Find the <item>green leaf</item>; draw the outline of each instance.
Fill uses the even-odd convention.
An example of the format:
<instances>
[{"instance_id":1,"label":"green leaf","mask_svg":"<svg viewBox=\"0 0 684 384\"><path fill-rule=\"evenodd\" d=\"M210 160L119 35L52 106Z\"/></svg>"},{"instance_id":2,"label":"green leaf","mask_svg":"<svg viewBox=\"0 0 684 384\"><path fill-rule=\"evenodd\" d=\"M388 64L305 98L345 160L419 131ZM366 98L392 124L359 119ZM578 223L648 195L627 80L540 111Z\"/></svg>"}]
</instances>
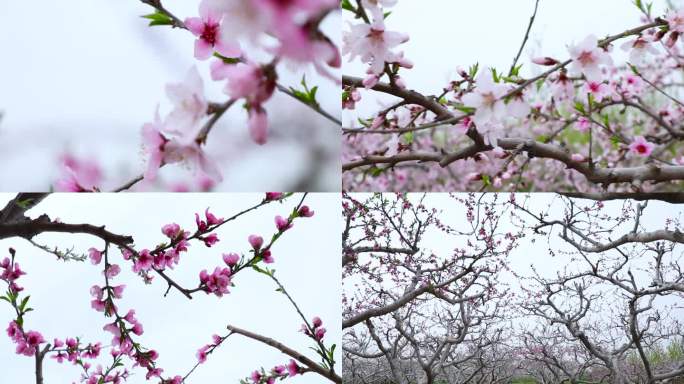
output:
<instances>
[{"instance_id":1,"label":"green leaf","mask_svg":"<svg viewBox=\"0 0 684 384\"><path fill-rule=\"evenodd\" d=\"M316 99L316 94L319 86L314 86L313 88L309 89L308 85L307 85L305 76L303 76L300 84L303 86L304 90L298 90L293 87L290 87L290 91L291 91L294 97L308 105L310 105L318 107L318 103Z\"/></svg>"},{"instance_id":2,"label":"green leaf","mask_svg":"<svg viewBox=\"0 0 684 384\"><path fill-rule=\"evenodd\" d=\"M413 143L414 139L414 132L412 131L405 133L402 137L406 145L410 145Z\"/></svg>"},{"instance_id":3,"label":"green leaf","mask_svg":"<svg viewBox=\"0 0 684 384\"><path fill-rule=\"evenodd\" d=\"M356 10L349 0L342 0L341 3L341 7L342 9L356 13Z\"/></svg>"},{"instance_id":4,"label":"green leaf","mask_svg":"<svg viewBox=\"0 0 684 384\"><path fill-rule=\"evenodd\" d=\"M24 209L27 209L33 200L34 199L28 198L30 199L21 200L16 202L15 204Z\"/></svg>"},{"instance_id":5,"label":"green leaf","mask_svg":"<svg viewBox=\"0 0 684 384\"><path fill-rule=\"evenodd\" d=\"M475 112L476 110L476 108L470 107L468 107L464 105L455 105L454 108L462 112L467 114L471 114Z\"/></svg>"},{"instance_id":6,"label":"green leaf","mask_svg":"<svg viewBox=\"0 0 684 384\"><path fill-rule=\"evenodd\" d=\"M495 68L490 68L494 82L497 83L501 82L500 81L500 77L497 73L497 72Z\"/></svg>"},{"instance_id":7,"label":"green leaf","mask_svg":"<svg viewBox=\"0 0 684 384\"><path fill-rule=\"evenodd\" d=\"M476 75L479 69L479 63L476 63L476 64L469 67L469 69L468 74L470 78L474 78Z\"/></svg>"},{"instance_id":8,"label":"green leaf","mask_svg":"<svg viewBox=\"0 0 684 384\"><path fill-rule=\"evenodd\" d=\"M485 186L490 186L491 184L490 176L486 174L482 174L482 180Z\"/></svg>"},{"instance_id":9,"label":"green leaf","mask_svg":"<svg viewBox=\"0 0 684 384\"><path fill-rule=\"evenodd\" d=\"M142 16L142 17L151 20L149 26L169 25L173 25L174 24L174 20L169 16L165 14L158 11L154 13Z\"/></svg>"},{"instance_id":10,"label":"green leaf","mask_svg":"<svg viewBox=\"0 0 684 384\"><path fill-rule=\"evenodd\" d=\"M29 300L30 296L31 295L27 296L20 302L19 308L20 312L24 312L24 310Z\"/></svg>"},{"instance_id":11,"label":"green leaf","mask_svg":"<svg viewBox=\"0 0 684 384\"><path fill-rule=\"evenodd\" d=\"M214 51L213 56L220 59L226 64L236 64L240 62L241 60L238 58L232 58L226 57Z\"/></svg>"},{"instance_id":12,"label":"green leaf","mask_svg":"<svg viewBox=\"0 0 684 384\"><path fill-rule=\"evenodd\" d=\"M615 135L612 135L610 139L613 149L617 150L619 148L620 144L621 141L619 137Z\"/></svg>"},{"instance_id":13,"label":"green leaf","mask_svg":"<svg viewBox=\"0 0 684 384\"><path fill-rule=\"evenodd\" d=\"M383 172L383 169L382 169L378 167L371 167L373 168L369 169L369 173L370 173L372 177L376 177L380 176Z\"/></svg>"}]
</instances>

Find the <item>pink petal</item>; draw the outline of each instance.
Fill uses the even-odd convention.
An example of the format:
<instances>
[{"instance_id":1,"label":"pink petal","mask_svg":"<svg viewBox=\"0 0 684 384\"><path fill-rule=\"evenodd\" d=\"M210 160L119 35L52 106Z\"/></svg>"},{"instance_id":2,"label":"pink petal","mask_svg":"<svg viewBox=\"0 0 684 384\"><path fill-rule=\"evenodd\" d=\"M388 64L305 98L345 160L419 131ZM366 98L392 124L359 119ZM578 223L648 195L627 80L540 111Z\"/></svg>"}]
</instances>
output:
<instances>
[{"instance_id":1,"label":"pink petal","mask_svg":"<svg viewBox=\"0 0 684 384\"><path fill-rule=\"evenodd\" d=\"M216 44L215 49L219 53L223 56L231 58L236 58L240 57L242 53L240 45L237 41L230 41L226 42L220 37Z\"/></svg>"},{"instance_id":2,"label":"pink petal","mask_svg":"<svg viewBox=\"0 0 684 384\"><path fill-rule=\"evenodd\" d=\"M213 53L213 47L208 43L201 39L195 40L195 49L194 53L195 57L199 60L205 60L209 58Z\"/></svg>"},{"instance_id":3,"label":"pink petal","mask_svg":"<svg viewBox=\"0 0 684 384\"><path fill-rule=\"evenodd\" d=\"M249 115L249 128L250 134L252 138L257 144L261 145L265 144L267 140L268 131L268 124L267 115L265 111L260 108L250 110Z\"/></svg>"},{"instance_id":4,"label":"pink petal","mask_svg":"<svg viewBox=\"0 0 684 384\"><path fill-rule=\"evenodd\" d=\"M202 19L201 19L197 17L190 17L192 18L187 18L184 22L184 23L188 30L189 30L196 36L200 36L204 30L205 24Z\"/></svg>"}]
</instances>

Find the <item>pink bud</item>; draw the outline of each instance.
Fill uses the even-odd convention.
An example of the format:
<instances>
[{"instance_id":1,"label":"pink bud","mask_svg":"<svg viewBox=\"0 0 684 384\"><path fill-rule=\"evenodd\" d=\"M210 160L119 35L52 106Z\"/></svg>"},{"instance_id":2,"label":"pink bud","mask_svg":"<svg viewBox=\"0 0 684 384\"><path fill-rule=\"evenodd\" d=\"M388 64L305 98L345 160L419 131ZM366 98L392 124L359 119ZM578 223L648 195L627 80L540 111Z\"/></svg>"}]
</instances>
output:
<instances>
[{"instance_id":1,"label":"pink bud","mask_svg":"<svg viewBox=\"0 0 684 384\"><path fill-rule=\"evenodd\" d=\"M228 254L223 254L223 259L225 263L229 266L233 267L234 266L239 262L240 258L239 254L234 253L230 253Z\"/></svg>"},{"instance_id":2,"label":"pink bud","mask_svg":"<svg viewBox=\"0 0 684 384\"><path fill-rule=\"evenodd\" d=\"M102 258L102 253L98 250L94 248L90 248L89 251L89 255L92 265L96 265L100 263Z\"/></svg>"},{"instance_id":3,"label":"pink bud","mask_svg":"<svg viewBox=\"0 0 684 384\"><path fill-rule=\"evenodd\" d=\"M305 205L302 205L298 211L298 215L301 217L313 217L315 212Z\"/></svg>"},{"instance_id":4,"label":"pink bud","mask_svg":"<svg viewBox=\"0 0 684 384\"><path fill-rule=\"evenodd\" d=\"M248 240L251 246L255 249L260 249L263 244L263 239L261 236L255 235L250 235L248 238Z\"/></svg>"},{"instance_id":5,"label":"pink bud","mask_svg":"<svg viewBox=\"0 0 684 384\"><path fill-rule=\"evenodd\" d=\"M540 57L532 59L532 62L539 65L546 66L550 66L555 65L559 63L559 61L553 58L549 57Z\"/></svg>"}]
</instances>

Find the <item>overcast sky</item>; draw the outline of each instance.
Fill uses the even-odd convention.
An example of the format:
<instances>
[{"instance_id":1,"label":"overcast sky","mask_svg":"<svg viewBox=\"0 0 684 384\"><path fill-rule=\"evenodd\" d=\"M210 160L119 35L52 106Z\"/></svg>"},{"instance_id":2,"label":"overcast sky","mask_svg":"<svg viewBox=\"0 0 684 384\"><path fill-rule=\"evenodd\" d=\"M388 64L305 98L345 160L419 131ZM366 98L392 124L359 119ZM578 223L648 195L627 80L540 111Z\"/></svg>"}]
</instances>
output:
<instances>
[{"instance_id":1,"label":"overcast sky","mask_svg":"<svg viewBox=\"0 0 684 384\"><path fill-rule=\"evenodd\" d=\"M226 334L225 326L231 324L272 337L316 359L308 339L297 331L302 323L270 280L249 270L239 274L231 293L223 298L198 293L191 301L173 291L166 298L162 297L166 287L158 277L151 286L145 286L118 254L114 259L123 269L114 282L127 285L123 299L117 302L121 312L133 307L146 332L140 339L144 345L156 349L160 355L158 362L168 375L184 374L196 363L195 352L203 345L210 342L213 333ZM273 248L276 274L309 318L319 315L328 330L325 339L329 343L340 339L340 223L338 194L308 195L306 202L315 212L314 218L297 220L295 226L282 237ZM164 224L177 221L182 227L195 230L194 214L209 206L216 215L229 216L260 201L262 194L190 194L66 195L51 195L32 212L31 216L46 213L65 222L106 225L108 230L134 236L138 248L151 248L164 240L159 228ZM0 256L5 257L8 246L16 247L19 264L28 273L18 281L31 296L31 307L36 308L25 319L27 329L39 330L47 339L80 336L83 340L109 342L112 336L100 330L108 319L90 308L90 286L103 283L100 270L89 263L64 263L18 239L0 240ZM196 286L200 269L211 269L222 264L221 254L227 252L247 252L249 247L246 238L253 233L270 236L275 230L273 219L276 214L286 215L297 204L299 195L282 204L272 204L221 228L218 232L221 241L212 248L193 243L188 253L182 255L180 265L169 275L185 286ZM194 373L188 383L235 383L262 365L266 368L289 361L288 357L265 345L234 335ZM0 305L0 357L3 383L28 383L34 381L33 358L14 355L14 346L3 332L14 313L9 305ZM59 234L37 236L36 241L61 248L74 247L83 253L91 246L102 247L102 242L92 237ZM67 383L77 379L80 374L76 367L45 361L45 383ZM291 381L295 383L322 383L316 375L308 374ZM140 370L129 383L145 383ZM12 196L0 194L0 205L4 205Z\"/></svg>"},{"instance_id":2,"label":"overcast sky","mask_svg":"<svg viewBox=\"0 0 684 384\"><path fill-rule=\"evenodd\" d=\"M152 8L137 0L73 0L66 2L0 1L0 46L4 52L0 80L0 109L4 114L0 127L1 174L0 191L45 190L58 174L55 163L59 155L68 150L86 158L95 157L101 162L110 181L104 189L110 189L141 173L143 166L140 135L141 125L152 120L158 102L163 114L169 111L164 89L165 83L181 81L190 67L196 64L203 76L208 99L212 101L226 100L221 83L212 83L208 75L209 61L199 62L193 58L193 37L189 32L163 27L150 28L140 16L152 12ZM296 179L306 177L312 163L325 166L315 190L339 190L339 129L335 125L296 101L277 93L265 106L273 123L269 145L259 147L249 139L244 109L235 107L222 118L209 141L208 150L223 166L225 182L220 189L234 191L289 190ZM308 69L306 73L309 84L321 86L317 97L322 107L337 117L340 112L339 86ZM198 0L165 0L166 7L181 18L197 15ZM322 27L335 41L339 41L341 17L338 11L326 19ZM285 67L280 73L280 83L298 87L304 68L291 73ZM160 173L169 182L186 179L188 172L180 167L168 167ZM317 162L304 143L310 143L325 150L329 156ZM283 167L282 159L288 159L287 167Z\"/></svg>"},{"instance_id":3,"label":"overcast sky","mask_svg":"<svg viewBox=\"0 0 684 384\"><path fill-rule=\"evenodd\" d=\"M386 29L410 34L410 41L398 47L415 65L412 70L401 70L401 75L406 81L408 87L429 94L438 94L451 79L455 79L456 67L466 68L479 62L480 67L494 67L501 71L508 71L521 43L534 8L535 0L429 0L417 1L399 0L386 22ZM520 59L519 64L524 64L521 74L527 76L532 68L529 58L539 56L551 56L562 60L568 58L567 45L581 40L591 33L599 37L618 33L641 24L639 12L630 0L541 0L527 46ZM376 93L363 92L365 101L358 105L356 112L364 116L377 110ZM348 75L363 76L366 66L356 60L350 64L345 59L343 72ZM659 15L666 7L666 0L653 1L654 14ZM357 115L345 110L343 115L345 122L355 121ZM345 11L344 18L348 20L350 13Z\"/></svg>"}]
</instances>

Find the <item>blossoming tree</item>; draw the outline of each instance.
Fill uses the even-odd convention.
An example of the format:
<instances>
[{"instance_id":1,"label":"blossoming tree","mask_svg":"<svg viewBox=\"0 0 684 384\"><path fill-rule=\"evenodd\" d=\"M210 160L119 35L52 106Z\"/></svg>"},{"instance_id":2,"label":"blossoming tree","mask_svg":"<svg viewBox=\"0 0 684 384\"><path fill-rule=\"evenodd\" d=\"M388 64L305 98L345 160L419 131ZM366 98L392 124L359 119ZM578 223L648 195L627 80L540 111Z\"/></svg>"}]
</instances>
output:
<instances>
[{"instance_id":1,"label":"blossoming tree","mask_svg":"<svg viewBox=\"0 0 684 384\"><path fill-rule=\"evenodd\" d=\"M684 377L684 296L682 260L681 208L656 200L591 201L555 195L489 194L451 195L377 194L370 196L350 194L343 201L343 214L346 224L343 234L343 321L344 381L350 383L380 382L429 384L504 383L675 383Z\"/></svg>"},{"instance_id":2,"label":"blossoming tree","mask_svg":"<svg viewBox=\"0 0 684 384\"><path fill-rule=\"evenodd\" d=\"M417 68L401 49L407 44L421 45L421 41L410 41L407 34L393 30L392 11L401 9L402 3L395 0L343 0L342 4L348 24L344 32L343 55L366 66L365 73L344 73L342 103L347 115L343 132L343 182L346 190L460 191L464 190L611 191L665 191L680 188L684 173L684 152L680 143L684 135L681 119L684 107L681 96L682 38L684 8L671 8L663 14L657 13L650 2L634 0L634 25L604 37L588 33L581 41L569 42L564 57L534 57L529 64L521 58L537 17L538 8L546 6L563 7L571 4L542 4L538 1L524 2L534 9L520 47L510 52L514 58L510 67L496 68L477 61L453 63L458 76L430 94L412 90L420 84L407 84L404 78L407 71L430 72L430 68ZM353 113L359 103L375 111L370 115ZM442 47L443 55L458 49L458 39L453 39L454 49ZM489 25L486 33L505 33ZM409 33L413 25L403 25Z\"/></svg>"},{"instance_id":3,"label":"blossoming tree","mask_svg":"<svg viewBox=\"0 0 684 384\"><path fill-rule=\"evenodd\" d=\"M102 314L102 322L93 326L104 331L101 339L87 340L76 334L67 336L47 334L34 326L36 317L47 315L38 307L32 308L31 285L24 285L24 276L35 272L21 268L26 258L37 257L10 248L0 262L0 280L4 286L4 292L0 299L5 305L1 312L7 321L6 334L16 353L16 359L34 359L36 383L50 382L50 364L67 364L73 366L73 382L104 383L142 382L141 374L149 381L175 384L192 382L192 375L225 344L238 343L242 337L283 354L282 363L273 367L259 367L258 358L254 355L254 368L251 374L246 366L244 383L266 384L303 375L317 375L322 380L341 383L336 368L335 342L326 337L326 325L320 317L308 314L309 308L302 307L276 274L274 267L281 259L277 245L284 236L301 236L299 221L314 217L314 211L305 204L306 194L302 196L280 193L269 193L228 217L220 217L208 209L195 215L192 226L173 222L162 225L158 244L147 249L135 243L135 237L112 232L103 226L67 223L44 214L30 217L25 212L40 209L44 194L19 194L0 211L0 238L16 241L23 239L35 246L37 252L46 252L65 262L86 262L101 273L99 281L90 288L90 308ZM246 274L255 274L270 282L268 290L279 292L287 306L301 321L301 337L309 340L310 350L298 350L280 341L281 335L266 335L232 324L226 325L225 330L207 330L206 340L196 340L196 345L175 344L177 349L195 351L196 360L184 366L161 367L159 356L151 341L143 337L145 330L161 325L143 323L145 308L131 308L123 299L129 288L121 282L121 274L131 274L147 285L160 282L166 286L165 295L178 295L188 300L201 296L214 296L228 302L233 295L250 294L250 289L239 284ZM230 225L277 203L284 214L275 216L272 234L252 234L240 244L224 232ZM207 247L212 252L228 240L234 251L219 254L215 261L207 261L194 282L186 282L179 275L189 255ZM93 245L85 254L72 248L44 244L42 236L49 233L88 235ZM256 300L250 311L259 316ZM3 372L9 374L11 368L5 364ZM192 320L187 319L185 326L192 327ZM258 290L251 289L253 295L259 295ZM60 324L65 325L62 319L54 318Z\"/></svg>"},{"instance_id":4,"label":"blossoming tree","mask_svg":"<svg viewBox=\"0 0 684 384\"><path fill-rule=\"evenodd\" d=\"M180 82L173 81L166 86L166 93L171 104L171 110L161 113L158 106L148 123L142 124L141 138L145 161L144 171L111 189L118 191L130 189L142 181L153 186L161 167L181 164L190 170L196 181L186 183L184 189L210 189L222 180L221 165L204 149L212 130L225 113L232 108L243 108L248 132L252 140L259 145L265 145L269 135L268 105L275 91L291 97L291 102L305 104L312 112L340 126L336 111L324 111L317 99L318 86L312 86L303 78L300 85L286 85L279 82L279 74L286 71L300 74L311 67L326 80L335 84L339 83L339 76L335 72L340 66L340 57L337 46L321 29L321 24L332 14L339 11L337 0L272 1L204 0L198 2L197 14L183 19L175 14L159 0L140 0L151 7L151 13L144 15L151 27L175 29L195 36L194 48L188 47L188 55L194 55L198 65L209 65L212 79L203 79L194 65ZM62 175L54 184L55 189L61 191L95 191L102 190L104 170L95 162L68 153L62 160ZM223 83L224 100L207 100L204 83L209 80ZM167 188L162 182L159 187Z\"/></svg>"}]
</instances>

